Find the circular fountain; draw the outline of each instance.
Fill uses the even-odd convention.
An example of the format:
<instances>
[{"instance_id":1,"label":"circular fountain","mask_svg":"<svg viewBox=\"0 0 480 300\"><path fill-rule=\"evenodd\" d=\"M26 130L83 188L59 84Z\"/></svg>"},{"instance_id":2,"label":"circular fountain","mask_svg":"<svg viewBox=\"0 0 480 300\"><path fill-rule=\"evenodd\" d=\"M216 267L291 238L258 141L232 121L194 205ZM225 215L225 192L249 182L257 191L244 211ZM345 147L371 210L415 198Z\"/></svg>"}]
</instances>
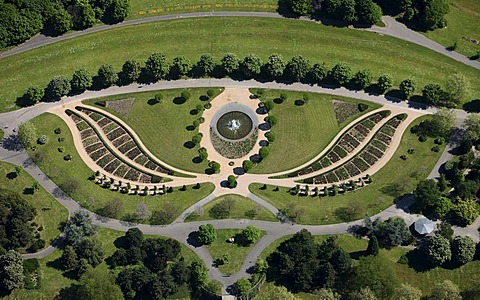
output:
<instances>
[{"instance_id":1,"label":"circular fountain","mask_svg":"<svg viewBox=\"0 0 480 300\"><path fill-rule=\"evenodd\" d=\"M220 116L216 124L216 128L219 134L224 138L231 140L238 140L243 138L247 136L251 132L253 125L252 119L246 114L242 112L238 111L230 111Z\"/></svg>"}]
</instances>

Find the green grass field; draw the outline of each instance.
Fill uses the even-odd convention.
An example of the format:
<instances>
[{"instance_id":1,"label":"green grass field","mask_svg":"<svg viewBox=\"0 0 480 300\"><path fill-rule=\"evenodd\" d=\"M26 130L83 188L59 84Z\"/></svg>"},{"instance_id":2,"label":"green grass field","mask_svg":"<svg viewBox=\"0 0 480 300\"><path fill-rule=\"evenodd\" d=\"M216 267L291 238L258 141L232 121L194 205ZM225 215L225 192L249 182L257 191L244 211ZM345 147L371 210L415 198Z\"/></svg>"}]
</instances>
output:
<instances>
[{"instance_id":1,"label":"green grass field","mask_svg":"<svg viewBox=\"0 0 480 300\"><path fill-rule=\"evenodd\" d=\"M321 25L311 22L302 22L286 19L242 18L219 18L182 19L170 21L155 22L103 31L60 42L1 59L0 64L0 86L8 87L0 91L0 112L16 109L14 101L22 95L30 85L46 86L53 76L62 74L70 77L76 69L85 68L95 74L101 64L111 63L119 70L125 61L132 58L144 61L151 53L161 51L166 53L170 59L179 56L184 56L196 62L202 53L211 53L217 61L227 52L232 52L242 57L249 53L255 53L265 59L271 54L277 52L289 59L294 55L300 54L314 63L325 61L329 68L341 60L351 64L354 72L367 67L373 71L374 78L384 73L392 74L396 85L405 78L414 78L420 87L431 82L443 83L451 73L462 73L470 80L471 92L468 101L480 97L480 78L476 69L467 66L422 47L393 38L363 31Z\"/></svg>"},{"instance_id":2,"label":"green grass field","mask_svg":"<svg viewBox=\"0 0 480 300\"><path fill-rule=\"evenodd\" d=\"M45 258L39 260L41 268L40 268L42 279L42 287L37 290L27 290L23 289L14 291L13 293L3 299L7 299L11 300L15 299L22 300L32 300L30 299L47 300L54 299L60 290L69 286L76 281L64 276L62 270L57 269L52 266L53 262L61 257L62 250L55 250L54 252ZM98 238L103 243L104 259L112 255L116 249L113 243L118 238L124 235L124 232L103 228L98 229ZM191 250L182 244L180 255L184 257L187 264L190 264L194 259L198 259L197 255ZM105 269L109 267L103 261L97 268ZM145 238L161 238L163 237L145 235Z\"/></svg>"},{"instance_id":3,"label":"green grass field","mask_svg":"<svg viewBox=\"0 0 480 300\"><path fill-rule=\"evenodd\" d=\"M405 264L397 263L400 257L411 250L401 247L395 247L389 250L385 249L380 249L380 255L386 257L391 264L391 268L395 269L398 278L401 283L407 283L421 290L424 296L431 294L431 286L435 283L448 279L458 285L461 291L473 291L478 289L478 280L480 280L480 275L478 272L480 265L480 261L477 260L466 264L458 268L453 269L441 268L437 268L422 272L417 271ZM365 239L358 239L349 235L337 235L338 244L349 253L353 253L366 250L369 241ZM284 241L292 236L286 236L277 240L264 250L258 258L265 259ZM303 299L316 299L314 295L306 293L300 293L296 295ZM328 235L323 236L314 236L315 240L319 243L326 239ZM274 283L268 282L262 287L262 291L269 289Z\"/></svg>"},{"instance_id":4,"label":"green grass field","mask_svg":"<svg viewBox=\"0 0 480 300\"><path fill-rule=\"evenodd\" d=\"M373 183L367 187L341 195L327 197L293 196L287 192L288 188L279 187L279 191L273 191L274 186L269 186L264 190L260 189L264 184L253 183L249 187L250 191L268 201L281 210L292 203L304 211L297 222L303 224L332 224L345 221L337 217L336 210L340 208L350 207L356 209L355 218L360 219L366 215L375 215L392 204L396 196L409 192L414 189L417 183L428 175L439 158L445 146L441 146L440 152L436 153L430 150L435 145L432 138L423 143L419 142L417 136L410 133L409 128L428 117L421 117L413 122L403 135L402 142L392 158L381 170L372 176ZM403 160L399 157L407 152L411 148L415 149L415 154L409 155L407 160Z\"/></svg>"},{"instance_id":5,"label":"green grass field","mask_svg":"<svg viewBox=\"0 0 480 300\"><path fill-rule=\"evenodd\" d=\"M127 19L134 19L168 14L181 13L187 13L205 11L221 11L225 10L242 11L276 11L279 2L275 0L232 0L228 1L210 0L169 0L165 1L159 0L133 0L131 3L130 13Z\"/></svg>"},{"instance_id":6,"label":"green grass field","mask_svg":"<svg viewBox=\"0 0 480 300\"><path fill-rule=\"evenodd\" d=\"M269 221L274 222L278 221L276 217L271 212L267 210L263 207L255 202L245 197L238 195L232 194L221 196L210 202L201 208L202 214L194 213L187 217L186 221L201 221L215 219L211 216L210 211L214 205L218 203L227 199L230 199L234 201L234 205L229 215L228 219L251 219ZM248 212L255 211L257 215L253 218L251 218Z\"/></svg>"},{"instance_id":7,"label":"green grass field","mask_svg":"<svg viewBox=\"0 0 480 300\"><path fill-rule=\"evenodd\" d=\"M221 258L226 254L228 258L228 263L218 266L218 269L224 274L234 274L239 271L242 264L244 258L253 246L254 244L248 246L244 246L233 243L228 243L227 240L232 237L234 237L238 234L240 234L242 230L236 229L218 229L217 232L217 238L211 245L205 246L209 251L212 256L214 261ZM266 233L262 231L262 237Z\"/></svg>"},{"instance_id":8,"label":"green grass field","mask_svg":"<svg viewBox=\"0 0 480 300\"><path fill-rule=\"evenodd\" d=\"M15 166L5 162L0 162L0 187L6 189L17 192L21 197L27 201L36 209L37 215L34 221L36 223L44 228L40 233L41 238L45 240L47 247L61 232L63 224L68 220L68 211L48 193L41 185L38 190L31 194L28 190L32 188L34 180L26 171L22 170L16 178L10 179L6 176L10 173L15 173Z\"/></svg>"},{"instance_id":9,"label":"green grass field","mask_svg":"<svg viewBox=\"0 0 480 300\"><path fill-rule=\"evenodd\" d=\"M0 140L3 139L4 135L4 132L1 128L0 130Z\"/></svg>"},{"instance_id":10,"label":"green grass field","mask_svg":"<svg viewBox=\"0 0 480 300\"><path fill-rule=\"evenodd\" d=\"M480 40L480 1L476 0L454 0L450 2L450 12L445 16L448 23L446 28L438 29L424 33L427 37L447 47L451 47L457 41L457 47L456 51L468 57L474 56L480 49L480 45L477 45L463 37L474 39L478 41Z\"/></svg>"},{"instance_id":11,"label":"green grass field","mask_svg":"<svg viewBox=\"0 0 480 300\"><path fill-rule=\"evenodd\" d=\"M251 170L249 173L274 173L291 169L296 167L308 161L320 153L337 134L340 130L354 119L360 116L361 113L356 114L341 124L337 123L331 100L340 100L358 103L366 103L369 107L368 111L381 107L378 104L346 98L316 93L305 93L309 95L309 102L300 106L295 105L295 100L301 100L304 93L287 91L271 90L266 90L262 100L263 101L273 100L280 97L280 93L284 93L288 95L288 100L280 104L276 104L274 108L270 113L278 119L278 124L273 127L271 131L276 134L276 140L269 146L270 152L269 156Z\"/></svg>"},{"instance_id":12,"label":"green grass field","mask_svg":"<svg viewBox=\"0 0 480 300\"><path fill-rule=\"evenodd\" d=\"M108 201L115 198L123 201L124 213L120 218L125 218L129 214L133 213L140 202L145 202L151 211L167 208L174 211L178 215L196 202L212 192L214 188L213 183L202 184L200 190L195 190L189 186L186 191L181 191L176 187L174 192L159 196L139 196L127 195L102 188L87 178L93 173L84 163L79 156L74 146L71 134L66 124L57 116L47 113L32 120L37 129L39 135L44 134L49 137L49 141L45 146L38 145L36 152L29 151L30 156L40 152L44 157L43 162L38 163L39 166L46 175L59 186L66 178L73 178L79 181L79 188L71 195L80 205L92 211L98 211L105 206ZM71 154L73 158L71 161L64 161L62 157L66 154ZM53 132L56 127L61 128L62 133L58 135ZM61 153L56 150L61 146L65 146L65 152ZM58 137L65 137L65 142L58 142Z\"/></svg>"},{"instance_id":13,"label":"green grass field","mask_svg":"<svg viewBox=\"0 0 480 300\"><path fill-rule=\"evenodd\" d=\"M207 160L197 164L192 161L194 157L198 156L199 145L190 149L184 146L198 131L199 129L187 130L187 127L192 125L193 121L201 116L200 114L195 115L190 113L198 104L202 105L209 102L200 100L200 97L206 95L208 88L203 88L199 89L190 89L191 94L191 98L183 104L175 104L182 91L177 89L160 91L164 98L161 103L154 104L148 100L152 100L157 92L150 92L118 95L97 99L88 100L84 103L93 104L100 100L115 100L131 98L136 98L127 119L110 109L105 110L113 113L128 124L137 134L148 149L161 160L172 166L185 170L204 174L208 167ZM213 89L216 93L214 97L220 93L223 89Z\"/></svg>"}]
</instances>

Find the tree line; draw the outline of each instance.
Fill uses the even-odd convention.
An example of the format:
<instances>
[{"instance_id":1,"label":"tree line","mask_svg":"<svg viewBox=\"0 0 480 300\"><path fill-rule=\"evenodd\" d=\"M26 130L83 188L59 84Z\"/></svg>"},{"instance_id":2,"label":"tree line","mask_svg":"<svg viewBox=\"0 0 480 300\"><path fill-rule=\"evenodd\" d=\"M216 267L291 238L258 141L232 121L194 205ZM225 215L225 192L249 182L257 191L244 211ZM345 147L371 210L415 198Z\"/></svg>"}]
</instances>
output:
<instances>
[{"instance_id":1,"label":"tree line","mask_svg":"<svg viewBox=\"0 0 480 300\"><path fill-rule=\"evenodd\" d=\"M323 17L340 21L346 24L359 23L371 26L379 22L383 13L395 15L400 15L402 20L416 29L425 30L431 30L445 27L447 24L445 17L449 10L449 5L447 0L405 0L403 1L395 0L296 0L279 0L279 10L282 12L292 12L299 15L309 15Z\"/></svg>"},{"instance_id":2,"label":"tree line","mask_svg":"<svg viewBox=\"0 0 480 300\"><path fill-rule=\"evenodd\" d=\"M130 7L130 0L5 0L0 3L0 48L18 45L22 43L38 33L42 32L48 35L60 35L70 30L83 30L92 26L99 21L109 24L117 23L123 21L128 15Z\"/></svg>"},{"instance_id":3,"label":"tree line","mask_svg":"<svg viewBox=\"0 0 480 300\"><path fill-rule=\"evenodd\" d=\"M371 70L365 69L354 72L349 64L344 62L339 62L331 68L327 67L325 63L312 63L301 55L295 55L289 60L284 59L282 55L274 53L264 62L260 57L253 53L241 58L232 53L227 53L221 58L220 62L216 62L210 54L203 54L196 63L183 56L179 56L170 61L164 53L158 52L150 55L142 65L139 60L131 59L127 60L119 71L111 64L102 64L94 75L84 67L75 71L70 79L63 75L53 77L46 87L30 86L22 97L17 100L17 105L22 106L33 105L39 101L54 101L59 99L63 96L78 94L90 89L98 89L107 88L113 85L125 85L135 82L146 83L190 77L196 78L207 77L221 78L228 76L235 80L256 79L267 81L300 82L310 84L326 84L336 86L344 86L353 90L371 90L379 94L385 93L394 87L394 78L388 74L382 74L375 80ZM462 74L453 74L447 79L444 87L437 83L427 84L422 90L422 96L421 100L431 105L453 107L466 97L468 89L468 81ZM408 99L416 94L418 88L415 80L408 78L400 82L396 91L396 96L403 99Z\"/></svg>"}]
</instances>

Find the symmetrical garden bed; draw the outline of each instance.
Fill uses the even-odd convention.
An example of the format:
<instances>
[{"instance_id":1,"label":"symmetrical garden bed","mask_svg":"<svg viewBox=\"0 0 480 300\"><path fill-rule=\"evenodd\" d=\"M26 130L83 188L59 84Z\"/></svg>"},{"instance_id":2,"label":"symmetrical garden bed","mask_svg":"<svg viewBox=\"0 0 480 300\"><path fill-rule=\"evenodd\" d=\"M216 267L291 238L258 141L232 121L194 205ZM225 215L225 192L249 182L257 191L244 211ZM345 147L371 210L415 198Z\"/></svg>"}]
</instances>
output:
<instances>
[{"instance_id":1,"label":"symmetrical garden bed","mask_svg":"<svg viewBox=\"0 0 480 300\"><path fill-rule=\"evenodd\" d=\"M161 177L146 173L138 170L116 155L111 150L104 142L94 129L88 122L75 112L68 110L66 112L75 123L77 129L82 128L79 132L81 137L83 146L86 152L95 163L98 166L107 173L133 182L146 183L159 182L163 179ZM106 127L112 122L104 122ZM110 129L111 132L117 129Z\"/></svg>"},{"instance_id":2,"label":"symmetrical garden bed","mask_svg":"<svg viewBox=\"0 0 480 300\"><path fill-rule=\"evenodd\" d=\"M392 118L381 127L365 147L354 157L347 162L335 169L326 173L310 178L304 179L302 182L312 184L330 184L345 181L353 177L355 177L365 172L377 162L384 154L388 148L397 129L401 122L406 118L406 114L401 114Z\"/></svg>"},{"instance_id":3,"label":"symmetrical garden bed","mask_svg":"<svg viewBox=\"0 0 480 300\"><path fill-rule=\"evenodd\" d=\"M258 137L258 130L259 129L255 128L249 137L244 140L238 141L227 141L223 139L210 127L210 135L212 144L215 149L218 153L224 157L231 159L235 159L240 158L248 154L254 147Z\"/></svg>"},{"instance_id":4,"label":"symmetrical garden bed","mask_svg":"<svg viewBox=\"0 0 480 300\"><path fill-rule=\"evenodd\" d=\"M130 132L115 120L97 111L94 111L84 107L78 107L77 105L76 109L81 112L87 115L96 122L108 139L117 150L133 161L153 171L170 175L174 175L174 172L163 166L158 163L145 152L139 145Z\"/></svg>"},{"instance_id":5,"label":"symmetrical garden bed","mask_svg":"<svg viewBox=\"0 0 480 300\"><path fill-rule=\"evenodd\" d=\"M299 170L288 174L288 177L294 177L306 175L320 170L340 161L356 150L362 142L371 131L379 122L390 114L390 111L381 111L370 116L353 125L342 135L328 152L313 163ZM349 167L354 173L354 168Z\"/></svg>"}]
</instances>

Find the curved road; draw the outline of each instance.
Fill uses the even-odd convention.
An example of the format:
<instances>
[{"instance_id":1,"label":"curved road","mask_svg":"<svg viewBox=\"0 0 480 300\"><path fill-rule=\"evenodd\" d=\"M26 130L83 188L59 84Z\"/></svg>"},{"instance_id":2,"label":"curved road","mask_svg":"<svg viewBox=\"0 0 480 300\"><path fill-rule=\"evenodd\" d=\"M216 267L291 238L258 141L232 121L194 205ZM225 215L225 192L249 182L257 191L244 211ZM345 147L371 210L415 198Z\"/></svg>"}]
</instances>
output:
<instances>
[{"instance_id":1,"label":"curved road","mask_svg":"<svg viewBox=\"0 0 480 300\"><path fill-rule=\"evenodd\" d=\"M78 31L57 37L50 37L40 34L34 37L28 41L12 49L0 53L0 58L9 56L50 44L84 35L109 29L158 21L185 18L214 17L250 17L273 18L294 18L300 20L321 23L318 19L314 19L307 17L298 17L269 12L252 12L230 11L213 12L200 12L179 14L165 15L125 21L114 25L104 25L91 28L82 31ZM370 28L360 30L370 31L394 37L420 45L477 69L480 69L480 62L472 60L460 54L453 51L449 51L443 46L408 28L403 24L397 21L393 17L387 16L383 16L381 20L385 23L386 27L373 26Z\"/></svg>"}]
</instances>

